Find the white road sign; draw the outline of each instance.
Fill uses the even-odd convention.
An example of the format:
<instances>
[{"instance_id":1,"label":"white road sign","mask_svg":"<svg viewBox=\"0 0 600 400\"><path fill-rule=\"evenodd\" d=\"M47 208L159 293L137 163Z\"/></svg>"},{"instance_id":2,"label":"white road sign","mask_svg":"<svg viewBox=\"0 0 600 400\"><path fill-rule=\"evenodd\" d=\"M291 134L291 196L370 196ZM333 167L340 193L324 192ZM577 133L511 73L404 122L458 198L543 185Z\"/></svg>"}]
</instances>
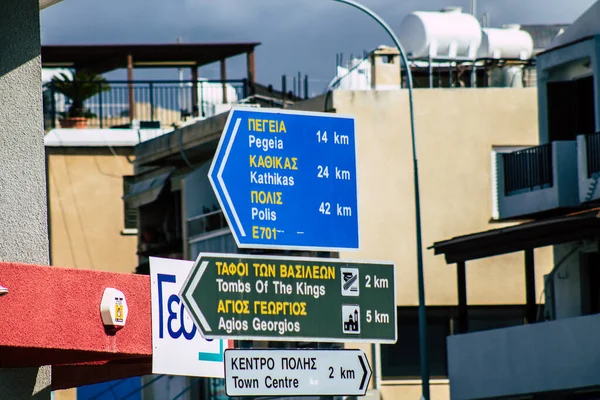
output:
<instances>
[{"instance_id":1,"label":"white road sign","mask_svg":"<svg viewBox=\"0 0 600 400\"><path fill-rule=\"evenodd\" d=\"M192 261L150 257L151 292L152 312L152 335L153 355L152 370L153 374L159 374L224 378L223 354L228 345L228 340L207 340L203 338L184 306L178 294L194 264Z\"/></svg>"},{"instance_id":2,"label":"white road sign","mask_svg":"<svg viewBox=\"0 0 600 400\"><path fill-rule=\"evenodd\" d=\"M367 359L363 351L347 349L318 350L288 349L230 349L225 351L225 374L226 392L228 396L265 396L294 395L298 396L321 395L352 395L361 396L366 394L372 372Z\"/></svg>"}]
</instances>

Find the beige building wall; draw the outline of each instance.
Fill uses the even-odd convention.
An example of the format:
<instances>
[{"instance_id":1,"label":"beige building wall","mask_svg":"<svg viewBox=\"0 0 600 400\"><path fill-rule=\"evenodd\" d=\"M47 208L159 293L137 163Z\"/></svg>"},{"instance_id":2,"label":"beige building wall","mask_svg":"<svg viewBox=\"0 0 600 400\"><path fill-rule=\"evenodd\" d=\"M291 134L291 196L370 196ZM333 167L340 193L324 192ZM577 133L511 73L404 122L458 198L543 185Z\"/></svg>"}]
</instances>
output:
<instances>
[{"instance_id":1,"label":"beige building wall","mask_svg":"<svg viewBox=\"0 0 600 400\"><path fill-rule=\"evenodd\" d=\"M436 256L427 248L435 242L457 236L502 227L506 224L490 223L492 206L491 146L512 145L534 145L538 143L537 94L535 89L486 88L482 89L421 89L414 92L415 123L419 170L426 293L427 305L457 305L456 267L447 265L443 256ZM396 293L398 305L418 305L413 173L408 97L407 91L335 91L333 97L333 106L337 113L356 117L361 251L341 253L340 258L352 259L393 260L396 265ZM467 263L467 292L469 305L506 304L525 304L524 259L522 254L512 254ZM551 249L536 250L536 287L539 298L543 290L543 275L551 270L552 258Z\"/></svg>"},{"instance_id":2,"label":"beige building wall","mask_svg":"<svg viewBox=\"0 0 600 400\"><path fill-rule=\"evenodd\" d=\"M126 158L133 155L133 147L125 148L114 148L114 155L108 147L46 147L47 161L51 256L52 265L100 270L115 272L134 272L137 265L137 235L123 235L124 224L123 193L123 176L133 174L133 166Z\"/></svg>"},{"instance_id":3,"label":"beige building wall","mask_svg":"<svg viewBox=\"0 0 600 400\"><path fill-rule=\"evenodd\" d=\"M458 236L503 227L509 224L490 223L492 212L491 146L534 145L538 144L537 89L480 88L475 89L421 89L414 92L415 124L419 165L426 305L457 305L456 266L446 264L444 256L436 256L427 248L435 242ZM396 296L398 306L418 306L413 170L408 95L407 90L397 91L335 91L326 109L356 117L359 199L360 251L340 253L341 259L393 260L396 265ZM525 278L523 253L516 253L466 263L468 305L525 304ZM385 380L380 379L380 391L384 400L399 399L418 399L421 395L421 380ZM543 275L551 271L553 261L551 248L535 250L537 298L542 301ZM448 379L432 379L430 383L431 399L449 399ZM297 109L324 111L324 96L299 104ZM371 355L370 346L351 343L348 348L361 348Z\"/></svg>"}]
</instances>

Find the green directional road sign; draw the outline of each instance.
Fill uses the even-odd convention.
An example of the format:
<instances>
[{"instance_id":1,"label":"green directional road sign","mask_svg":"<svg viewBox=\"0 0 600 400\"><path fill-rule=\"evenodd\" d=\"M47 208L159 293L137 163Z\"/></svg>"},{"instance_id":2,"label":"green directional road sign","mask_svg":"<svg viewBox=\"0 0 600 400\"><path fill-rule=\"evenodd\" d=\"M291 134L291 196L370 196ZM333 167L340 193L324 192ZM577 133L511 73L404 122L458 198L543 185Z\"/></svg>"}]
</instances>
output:
<instances>
[{"instance_id":1,"label":"green directional road sign","mask_svg":"<svg viewBox=\"0 0 600 400\"><path fill-rule=\"evenodd\" d=\"M195 265L183 286L180 296L204 337L210 339L221 338L247 340L396 343L396 313L394 264L387 262L348 261L333 259L268 256L256 256L237 254L210 254L204 253L199 255Z\"/></svg>"}]
</instances>

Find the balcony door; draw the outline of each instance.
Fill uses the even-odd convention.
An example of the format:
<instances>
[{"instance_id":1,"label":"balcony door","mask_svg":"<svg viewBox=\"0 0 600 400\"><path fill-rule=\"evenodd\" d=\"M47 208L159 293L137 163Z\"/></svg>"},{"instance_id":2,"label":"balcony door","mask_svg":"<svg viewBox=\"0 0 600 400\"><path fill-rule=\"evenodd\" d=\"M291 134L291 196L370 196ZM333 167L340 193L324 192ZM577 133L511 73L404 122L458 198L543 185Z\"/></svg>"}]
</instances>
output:
<instances>
[{"instance_id":1,"label":"balcony door","mask_svg":"<svg viewBox=\"0 0 600 400\"><path fill-rule=\"evenodd\" d=\"M549 141L570 140L575 140L576 136L580 134L588 134L595 133L595 110L594 81L592 76L582 78L568 81L547 82L548 122Z\"/></svg>"}]
</instances>

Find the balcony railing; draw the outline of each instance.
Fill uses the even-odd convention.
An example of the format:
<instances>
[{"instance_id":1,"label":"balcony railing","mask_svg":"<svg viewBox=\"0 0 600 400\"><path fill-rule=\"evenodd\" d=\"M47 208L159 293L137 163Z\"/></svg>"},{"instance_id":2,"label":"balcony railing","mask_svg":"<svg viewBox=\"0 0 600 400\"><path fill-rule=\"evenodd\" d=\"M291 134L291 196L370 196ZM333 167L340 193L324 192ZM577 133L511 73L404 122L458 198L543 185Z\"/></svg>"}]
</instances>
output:
<instances>
[{"instance_id":1,"label":"balcony railing","mask_svg":"<svg viewBox=\"0 0 600 400\"><path fill-rule=\"evenodd\" d=\"M214 81L197 81L197 91L195 91L192 81L130 81L84 82L83 85L98 85L95 95L84 102L87 119L87 127L98 128L128 127L133 119L154 127L164 127L198 116L209 117L224 111L231 105L248 96L249 88L246 79L242 80ZM71 100L57 91L55 86L49 84L44 91L44 112L46 129L60 127L60 121L68 111L71 104Z\"/></svg>"},{"instance_id":2,"label":"balcony railing","mask_svg":"<svg viewBox=\"0 0 600 400\"><path fill-rule=\"evenodd\" d=\"M225 228L228 226L223 213L221 209L187 219L187 233L189 238L192 238L196 236L201 235L217 230Z\"/></svg>"},{"instance_id":3,"label":"balcony railing","mask_svg":"<svg viewBox=\"0 0 600 400\"><path fill-rule=\"evenodd\" d=\"M600 133L595 133L597 134L585 135L586 145L587 167L587 177L590 178L595 174L600 172Z\"/></svg>"},{"instance_id":4,"label":"balcony railing","mask_svg":"<svg viewBox=\"0 0 600 400\"><path fill-rule=\"evenodd\" d=\"M504 162L504 179L505 195L514 194L520 192L533 190L537 188L541 188L552 187L553 183L552 164L552 152L551 143L543 145L503 154Z\"/></svg>"}]
</instances>

